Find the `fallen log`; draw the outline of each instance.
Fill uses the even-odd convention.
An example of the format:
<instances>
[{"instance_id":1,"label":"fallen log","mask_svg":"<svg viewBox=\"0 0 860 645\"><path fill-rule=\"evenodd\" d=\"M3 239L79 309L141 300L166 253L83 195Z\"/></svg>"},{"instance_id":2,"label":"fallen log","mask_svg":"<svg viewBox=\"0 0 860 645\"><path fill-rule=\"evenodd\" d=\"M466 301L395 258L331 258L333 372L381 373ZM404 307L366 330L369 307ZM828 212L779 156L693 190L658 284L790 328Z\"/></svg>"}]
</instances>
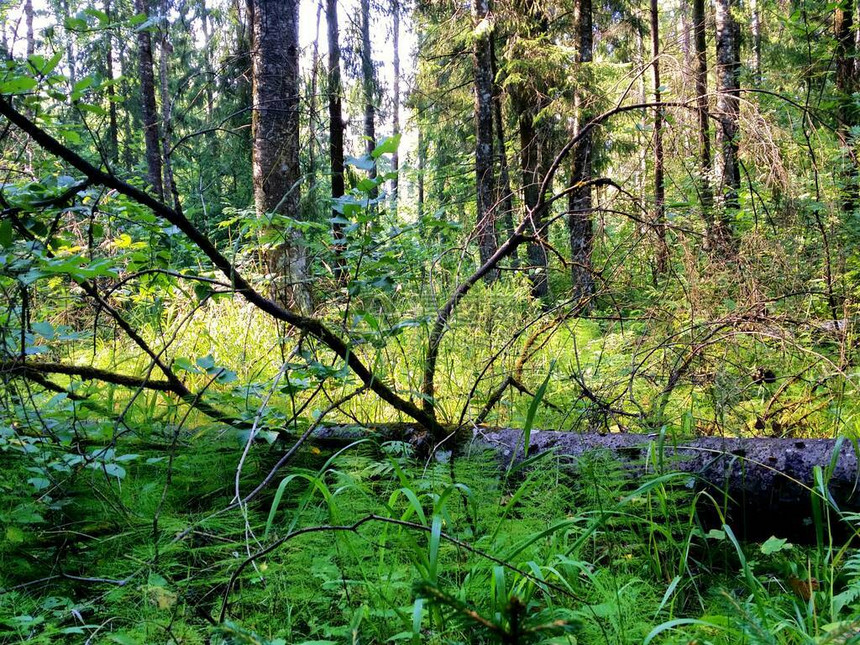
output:
<instances>
[{"instance_id":1,"label":"fallen log","mask_svg":"<svg viewBox=\"0 0 860 645\"><path fill-rule=\"evenodd\" d=\"M814 538L813 513L814 504L843 512L860 512L860 489L857 446L852 440L824 439L743 438L702 437L683 439L626 433L580 433L533 430L530 435L528 457L551 451L575 466L578 460L590 453L605 453L618 460L633 479L661 472L689 472L688 488L708 491L721 505L729 520L748 538L776 535L800 541ZM470 455L490 450L505 464L522 461L526 456L522 430L476 428L470 433L461 432L456 438L458 454ZM362 428L351 426L333 426L320 428L314 439L326 443L340 443L370 437L380 441L413 439L417 433L407 424L393 424ZM701 504L699 510L703 522L708 525L719 525L718 514L712 505Z\"/></svg>"}]
</instances>

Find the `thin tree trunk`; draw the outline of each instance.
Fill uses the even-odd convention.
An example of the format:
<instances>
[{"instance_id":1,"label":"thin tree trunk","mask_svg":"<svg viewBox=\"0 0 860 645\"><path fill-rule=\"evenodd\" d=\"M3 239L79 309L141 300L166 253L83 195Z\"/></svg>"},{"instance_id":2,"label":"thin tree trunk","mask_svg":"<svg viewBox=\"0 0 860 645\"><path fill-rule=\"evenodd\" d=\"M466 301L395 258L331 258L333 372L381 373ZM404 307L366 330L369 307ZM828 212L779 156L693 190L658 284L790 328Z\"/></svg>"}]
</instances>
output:
<instances>
[{"instance_id":1,"label":"thin tree trunk","mask_svg":"<svg viewBox=\"0 0 860 645\"><path fill-rule=\"evenodd\" d=\"M645 73L646 66L644 38L643 37L643 27L637 19L635 27L636 47L638 68L637 81L638 101L642 104L647 103L647 97ZM647 145L643 134L640 130L638 138L637 192L640 202L644 203L646 198L646 189L645 185L647 172Z\"/></svg>"},{"instance_id":2,"label":"thin tree trunk","mask_svg":"<svg viewBox=\"0 0 860 645\"><path fill-rule=\"evenodd\" d=\"M710 122L708 100L706 34L705 0L692 0L695 55L695 84L696 102L699 125L698 129L699 147L699 173L700 177L699 190L703 217L710 233L713 226L713 196L711 186L712 160L711 161Z\"/></svg>"},{"instance_id":3,"label":"thin tree trunk","mask_svg":"<svg viewBox=\"0 0 860 645\"><path fill-rule=\"evenodd\" d=\"M655 184L654 201L654 212L653 219L657 238L656 261L656 273L661 274L665 273L668 267L668 247L666 242L665 215L664 155L663 146L663 109L659 106L655 111L654 136L654 180ZM659 24L659 17L658 0L650 0L650 14L652 45L652 64L655 102L660 104L661 98Z\"/></svg>"},{"instance_id":4,"label":"thin tree trunk","mask_svg":"<svg viewBox=\"0 0 860 645\"><path fill-rule=\"evenodd\" d=\"M541 213L535 212L539 199L540 184L542 180L540 169L540 144L539 135L534 123L538 110L528 105L523 105L523 99L520 97L519 122L519 130L521 150L521 164L524 201L527 217L531 213L533 218L528 233L537 237L527 244L527 253L530 269L531 291L533 298L545 298L549 293L547 274L548 268L548 258L546 248L540 240L544 235L544 221Z\"/></svg>"},{"instance_id":5,"label":"thin tree trunk","mask_svg":"<svg viewBox=\"0 0 860 645\"><path fill-rule=\"evenodd\" d=\"M360 25L361 37L361 59L364 106L364 132L366 152L369 157L376 146L375 123L375 83L370 34L370 0L360 0L361 21ZM372 165L368 173L369 179L375 179L377 175L376 163ZM376 198L378 194L377 189L373 189L370 194L370 198Z\"/></svg>"},{"instance_id":6,"label":"thin tree trunk","mask_svg":"<svg viewBox=\"0 0 860 645\"><path fill-rule=\"evenodd\" d=\"M417 216L420 223L424 215L425 197L425 177L426 155L426 143L424 137L422 124L419 121L418 128L417 157Z\"/></svg>"},{"instance_id":7,"label":"thin tree trunk","mask_svg":"<svg viewBox=\"0 0 860 645\"><path fill-rule=\"evenodd\" d=\"M393 0L392 6L393 14L393 100L393 135L397 138L400 134L400 10L399 0ZM392 156L392 171L394 175L391 185L391 201L392 213L396 218L398 205L399 171L399 149L396 149Z\"/></svg>"},{"instance_id":8,"label":"thin tree trunk","mask_svg":"<svg viewBox=\"0 0 860 645\"><path fill-rule=\"evenodd\" d=\"M589 302L595 292L591 258L593 243L593 208L591 185L570 192L568 198L568 216L567 220L571 253L572 286L574 299L581 302ZM590 117L587 105L590 86L591 63L593 59L593 12L591 0L578 0L576 23L577 41L577 73L579 80L574 100L575 106L575 131L577 135ZM592 137L589 131L582 139L574 150L570 183L572 188L592 179Z\"/></svg>"},{"instance_id":9,"label":"thin tree trunk","mask_svg":"<svg viewBox=\"0 0 860 645\"><path fill-rule=\"evenodd\" d=\"M169 23L167 19L169 5L167 0L162 0L161 12L164 23L161 28L159 70L160 78L160 88L162 115L162 138L161 142L163 159L163 187L165 199L171 199L175 209L181 212L178 190L175 184L171 160L172 124L172 101L169 86L169 58L174 50L169 40Z\"/></svg>"},{"instance_id":10,"label":"thin tree trunk","mask_svg":"<svg viewBox=\"0 0 860 645\"><path fill-rule=\"evenodd\" d=\"M841 201L841 208L844 215L849 215L855 211L858 206L858 163L850 130L858 123L857 109L854 104L854 95L858 90L857 74L854 68L855 49L853 24L854 0L842 0L841 4L835 9L834 24L836 39L836 76L838 131L846 161L845 168L842 174Z\"/></svg>"},{"instance_id":11,"label":"thin tree trunk","mask_svg":"<svg viewBox=\"0 0 860 645\"><path fill-rule=\"evenodd\" d=\"M724 212L722 217L723 221L730 221L732 212L739 208L740 173L738 159L739 110L739 64L737 42L737 26L732 12L738 0L715 0L717 74L717 108L719 124L717 131L717 143L720 156L717 168L719 184L721 206ZM731 231L724 231L723 235L728 236Z\"/></svg>"},{"instance_id":12,"label":"thin tree trunk","mask_svg":"<svg viewBox=\"0 0 860 645\"><path fill-rule=\"evenodd\" d=\"M756 87L761 86L761 73L762 67L761 56L762 52L761 19L759 0L750 0L751 21L750 25L753 43L753 73L754 83Z\"/></svg>"},{"instance_id":13,"label":"thin tree trunk","mask_svg":"<svg viewBox=\"0 0 860 645\"><path fill-rule=\"evenodd\" d=\"M153 192L158 198L163 200L164 194L162 179L162 162L160 146L160 133L159 122L156 104L151 35L148 30L140 30L138 34L138 48L140 87L144 133L145 151L148 173L148 181ZM135 13L149 15L144 0L135 0Z\"/></svg>"},{"instance_id":14,"label":"thin tree trunk","mask_svg":"<svg viewBox=\"0 0 860 645\"><path fill-rule=\"evenodd\" d=\"M112 166L118 166L119 160L118 121L117 107L115 96L113 66L114 62L112 30L108 29L104 31L105 45L105 77L108 81L107 93L108 99L108 112L109 118L107 159ZM110 0L104 0L103 10L110 24L112 18Z\"/></svg>"},{"instance_id":15,"label":"thin tree trunk","mask_svg":"<svg viewBox=\"0 0 860 645\"><path fill-rule=\"evenodd\" d=\"M502 210L500 219L502 220L507 238L512 237L515 229L513 217L513 192L511 186L505 137L501 88L497 78L498 72L497 58L495 52L495 39L491 33L492 74L493 80L493 96L494 130L499 169L499 180L496 186L497 190L496 203ZM511 263L514 268L518 267L518 253L516 249L511 255Z\"/></svg>"},{"instance_id":16,"label":"thin tree trunk","mask_svg":"<svg viewBox=\"0 0 860 645\"><path fill-rule=\"evenodd\" d=\"M72 91L77 80L76 62L72 37L74 33L67 30L65 36L66 62L68 69L68 78L70 91ZM61 3L64 18L70 17L69 5L68 0L62 0Z\"/></svg>"},{"instance_id":17,"label":"thin tree trunk","mask_svg":"<svg viewBox=\"0 0 860 645\"><path fill-rule=\"evenodd\" d=\"M319 47L319 37L322 6L320 2L317 7L311 66L311 80L310 95L308 99L308 127L309 131L308 144L308 166L306 174L309 178L310 203L316 205L317 183L316 178L318 131L317 127L318 117L318 80L320 68Z\"/></svg>"},{"instance_id":18,"label":"thin tree trunk","mask_svg":"<svg viewBox=\"0 0 860 645\"><path fill-rule=\"evenodd\" d=\"M492 256L498 246L495 233L494 210L495 187L493 165L493 112L492 42L489 36L489 7L488 0L474 0L472 9L476 35L474 43L474 75L476 139L475 158L476 186L476 227L480 256L482 266ZM486 282L491 283L498 277L498 271L494 270L488 273L484 278Z\"/></svg>"},{"instance_id":19,"label":"thin tree trunk","mask_svg":"<svg viewBox=\"0 0 860 645\"><path fill-rule=\"evenodd\" d=\"M336 200L344 195L344 124L342 110L339 32L337 8L337 0L326 0L326 15L328 34L328 95L331 193L332 201ZM346 262L344 256L346 242L342 223L332 222L335 260L334 273L337 280L342 281L346 276ZM333 221L343 217L334 206L332 212Z\"/></svg>"},{"instance_id":20,"label":"thin tree trunk","mask_svg":"<svg viewBox=\"0 0 860 645\"><path fill-rule=\"evenodd\" d=\"M253 159L253 180L256 210L259 218L270 218L273 214L300 219L299 108L299 0L249 0L252 39ZM282 242L269 250L266 257L270 274L273 278L272 296L276 301L307 311L311 308L306 251L297 234L285 230L282 234Z\"/></svg>"},{"instance_id":21,"label":"thin tree trunk","mask_svg":"<svg viewBox=\"0 0 860 645\"><path fill-rule=\"evenodd\" d=\"M32 0L25 0L24 5L24 13L26 29L26 53L28 57L33 55L35 52L35 40L33 22L33 9Z\"/></svg>"}]
</instances>

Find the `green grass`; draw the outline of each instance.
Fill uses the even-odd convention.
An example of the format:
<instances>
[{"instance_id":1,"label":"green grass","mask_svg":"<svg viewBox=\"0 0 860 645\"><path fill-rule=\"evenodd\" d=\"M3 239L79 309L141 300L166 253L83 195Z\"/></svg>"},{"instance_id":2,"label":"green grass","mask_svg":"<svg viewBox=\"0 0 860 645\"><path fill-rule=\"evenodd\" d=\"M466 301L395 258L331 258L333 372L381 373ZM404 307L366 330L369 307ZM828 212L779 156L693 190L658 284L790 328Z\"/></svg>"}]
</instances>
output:
<instances>
[{"instance_id":1,"label":"green grass","mask_svg":"<svg viewBox=\"0 0 860 645\"><path fill-rule=\"evenodd\" d=\"M215 633L226 642L491 643L514 623L530 631L517 642L624 643L656 642L777 643L849 642L834 637L860 618L860 561L855 550L826 542L817 548L785 545L781 548L737 543L730 528L706 534L695 522L693 494L672 474L644 482L627 482L613 462L596 455L573 470L551 455L507 476L490 456L422 464L400 455L402 446L355 445L332 459L308 449L288 473L295 476L273 509L275 486L248 508L247 523L240 512L216 513L231 501L239 450L236 443L210 435L178 450L156 534L153 525L168 471L164 453L140 448L121 480L90 468L71 473L41 502L29 494L20 455L10 449L0 457L6 478L3 512L8 521L0 555L5 591L0 597L0 639L15 642L203 643ZM328 524L348 525L369 513L437 528L440 533L369 521L355 532L314 532L295 537L245 569L230 592L226 614L232 627L214 628L230 576L246 556L298 529ZM278 456L278 449L258 444L243 469L243 491L254 485ZM15 521L15 511L27 503L39 509L45 522ZM60 573L94 580L56 578L15 589L17 585ZM805 601L798 590L811 576L818 586ZM127 579L123 586L105 581Z\"/></svg>"}]
</instances>

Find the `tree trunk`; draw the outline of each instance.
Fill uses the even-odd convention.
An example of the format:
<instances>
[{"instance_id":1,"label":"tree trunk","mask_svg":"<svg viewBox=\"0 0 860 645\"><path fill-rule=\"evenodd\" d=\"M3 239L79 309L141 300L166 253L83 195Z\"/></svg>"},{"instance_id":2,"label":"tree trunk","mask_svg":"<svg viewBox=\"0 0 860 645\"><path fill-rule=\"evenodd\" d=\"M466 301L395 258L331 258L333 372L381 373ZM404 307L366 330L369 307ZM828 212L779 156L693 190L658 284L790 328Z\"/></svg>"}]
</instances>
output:
<instances>
[{"instance_id":1,"label":"tree trunk","mask_svg":"<svg viewBox=\"0 0 860 645\"><path fill-rule=\"evenodd\" d=\"M663 147L663 109L659 106L655 111L654 136L654 180L655 184L654 201L654 213L653 218L657 240L656 259L656 272L661 275L666 272L668 265L668 247L666 241L665 216L664 154ZM650 0L650 14L652 45L652 64L655 102L660 104L661 98L659 26L659 17L658 0Z\"/></svg>"},{"instance_id":2,"label":"tree trunk","mask_svg":"<svg viewBox=\"0 0 860 645\"><path fill-rule=\"evenodd\" d=\"M761 14L759 4L759 0L750 0L751 22L751 31L753 43L752 47L753 61L753 76L756 88L761 85L761 43Z\"/></svg>"},{"instance_id":3,"label":"tree trunk","mask_svg":"<svg viewBox=\"0 0 860 645\"><path fill-rule=\"evenodd\" d=\"M326 15L328 34L328 96L331 192L332 201L344 196L344 125L342 109L339 32L337 8L337 0L326 0ZM342 281L346 276L346 262L344 256L346 248L343 224L332 222L335 260L334 273L337 280ZM334 207L331 214L334 220L342 217Z\"/></svg>"},{"instance_id":4,"label":"tree trunk","mask_svg":"<svg viewBox=\"0 0 860 645\"><path fill-rule=\"evenodd\" d=\"M545 235L542 214L534 212L539 200L539 193L542 176L540 169L540 148L541 142L534 121L539 109L530 105L524 97L520 96L518 100L519 106L519 129L521 152L521 166L524 201L527 218L531 213L533 217L527 233L541 238ZM534 298L545 298L549 293L547 276L548 260L546 248L538 238L528 243L527 252L530 269L531 293Z\"/></svg>"},{"instance_id":5,"label":"tree trunk","mask_svg":"<svg viewBox=\"0 0 860 645\"><path fill-rule=\"evenodd\" d=\"M145 151L148 173L148 181L153 193L161 200L165 199L162 181L162 162L160 144L161 140L158 115L156 104L151 35L148 30L140 30L138 34L138 53L140 81L140 88L144 133ZM135 13L148 15L148 8L145 4L145 0L135 0Z\"/></svg>"},{"instance_id":6,"label":"tree trunk","mask_svg":"<svg viewBox=\"0 0 860 645\"><path fill-rule=\"evenodd\" d=\"M419 120L418 127L417 158L417 216L419 223L424 216L425 190L426 143L424 137L422 125Z\"/></svg>"},{"instance_id":7,"label":"tree trunk","mask_svg":"<svg viewBox=\"0 0 860 645\"><path fill-rule=\"evenodd\" d=\"M370 0L360 0L361 61L364 105L364 131L366 153L369 157L376 146L375 125L375 83L370 34ZM368 172L368 177L374 180L377 176L377 170L375 162ZM369 195L374 200L378 195L378 190L374 188Z\"/></svg>"},{"instance_id":8,"label":"tree trunk","mask_svg":"<svg viewBox=\"0 0 860 645\"><path fill-rule=\"evenodd\" d=\"M299 219L300 192L299 137L299 79L298 0L249 0L252 41L251 45L253 113L252 119L253 139L253 178L255 202L258 218L268 218L278 215ZM283 230L281 241L268 251L266 256L269 272L273 279L272 296L278 302L307 311L311 309L306 252L297 234Z\"/></svg>"},{"instance_id":9,"label":"tree trunk","mask_svg":"<svg viewBox=\"0 0 860 645\"><path fill-rule=\"evenodd\" d=\"M319 38L322 3L317 6L311 65L311 79L310 94L308 98L308 128L309 132L308 143L308 162L305 174L309 179L309 202L315 206L317 202L317 153L318 93L318 81L320 69L319 48Z\"/></svg>"},{"instance_id":10,"label":"tree trunk","mask_svg":"<svg viewBox=\"0 0 860 645\"><path fill-rule=\"evenodd\" d=\"M740 65L738 55L738 33L735 19L732 12L736 6L737 0L715 0L717 75L717 107L719 126L717 130L717 142L719 153L718 175L720 202L724 213L721 219L726 222L731 220L731 214L739 208L740 173L738 159L739 110L739 77ZM721 235L728 236L731 231L725 231Z\"/></svg>"},{"instance_id":11,"label":"tree trunk","mask_svg":"<svg viewBox=\"0 0 860 645\"><path fill-rule=\"evenodd\" d=\"M591 185L571 191L568 196L568 227L571 258L573 298L579 302L588 303L595 292L591 258L593 243L593 207ZM587 107L587 94L591 89L590 79L593 50L592 0L580 0L577 4L576 28L577 36L577 87L574 99L575 106L575 135L587 123L591 116ZM581 140L574 151L570 184L571 188L592 179L592 136L589 131Z\"/></svg>"},{"instance_id":12,"label":"tree trunk","mask_svg":"<svg viewBox=\"0 0 860 645\"><path fill-rule=\"evenodd\" d=\"M708 99L705 0L693 0L692 4L695 56L695 84L696 102L699 125L698 131L699 145L699 191L703 217L711 234L713 227L713 196L711 188L711 176L712 168L710 134L710 121Z\"/></svg>"},{"instance_id":13,"label":"tree trunk","mask_svg":"<svg viewBox=\"0 0 860 645\"><path fill-rule=\"evenodd\" d=\"M489 9L488 0L474 0L472 9L475 37L473 54L474 58L474 75L476 139L475 158L476 186L476 229L481 265L485 264L497 249L494 212L495 188L493 162L493 104L492 43L490 38ZM491 283L498 277L498 271L493 270L484 277L486 282Z\"/></svg>"},{"instance_id":14,"label":"tree trunk","mask_svg":"<svg viewBox=\"0 0 860 645\"><path fill-rule=\"evenodd\" d=\"M734 438L708 437L660 441L657 436L625 433L601 434L532 430L527 453L531 457L550 451L575 467L583 457L605 454L619 461L635 486L643 476L674 472L691 474L686 482L678 478L677 483L693 489L707 491L728 514L727 523L743 529L742 537L749 539L781 535L799 540L814 539L811 523L813 489L818 489L814 476L817 468L830 473L826 486L834 503L844 512L860 512L860 490L855 485L858 474L858 460L851 442L823 439ZM525 456L523 434L520 430L479 428L473 431L466 429L457 434L457 444L459 452L472 455L486 450L494 453L505 468L512 462L522 462ZM330 426L321 428L313 436L318 443L339 446L367 436L367 431L353 426ZM372 427L374 441L409 440L420 447L422 434L408 424L391 424ZM703 503L698 510L718 526L722 523ZM820 505L823 501L816 494L815 499Z\"/></svg>"},{"instance_id":15,"label":"tree trunk","mask_svg":"<svg viewBox=\"0 0 860 645\"><path fill-rule=\"evenodd\" d=\"M24 5L24 14L26 30L26 52L28 58L35 53L35 40L33 22L33 9L32 0L25 0Z\"/></svg>"},{"instance_id":16,"label":"tree trunk","mask_svg":"<svg viewBox=\"0 0 860 645\"><path fill-rule=\"evenodd\" d=\"M165 200L172 201L175 210L181 212L181 207L178 190L175 184L171 160L172 128L172 101L169 86L169 58L174 50L169 40L169 23L167 19L169 5L168 0L162 0L161 12L164 22L161 26L159 70L162 117L162 134L163 188Z\"/></svg>"},{"instance_id":17,"label":"tree trunk","mask_svg":"<svg viewBox=\"0 0 860 645\"><path fill-rule=\"evenodd\" d=\"M393 0L392 6L393 16L393 77L393 99L392 130L395 137L400 136L400 54L399 50L400 42L400 5L399 0ZM391 201L392 213L396 218L398 205L399 171L399 149L396 149L392 156L392 171L394 175L391 185Z\"/></svg>"},{"instance_id":18,"label":"tree trunk","mask_svg":"<svg viewBox=\"0 0 860 645\"><path fill-rule=\"evenodd\" d=\"M843 0L835 10L834 23L836 42L835 62L836 66L836 77L838 132L846 159L844 171L842 173L841 208L844 215L850 215L857 209L859 199L857 177L858 173L857 162L851 130L858 122L857 109L854 104L854 93L858 91L858 75L854 68L855 48L853 24L854 0Z\"/></svg>"},{"instance_id":19,"label":"tree trunk","mask_svg":"<svg viewBox=\"0 0 860 645\"><path fill-rule=\"evenodd\" d=\"M77 81L76 63L72 35L72 33L67 30L65 34L66 64L68 68L68 85L71 93ZM69 5L68 0L61 0L61 5L64 19L70 17Z\"/></svg>"},{"instance_id":20,"label":"tree trunk","mask_svg":"<svg viewBox=\"0 0 860 645\"><path fill-rule=\"evenodd\" d=\"M497 78L498 72L497 58L495 52L495 38L491 33L492 76L493 80L493 103L495 146L499 167L499 180L496 186L497 192L496 199L497 207L502 208L501 217L507 239L512 237L515 231L513 216L513 194L510 179L510 172L508 164L504 125L501 87ZM511 255L511 263L514 268L518 266L518 253L516 249Z\"/></svg>"},{"instance_id":21,"label":"tree trunk","mask_svg":"<svg viewBox=\"0 0 860 645\"><path fill-rule=\"evenodd\" d=\"M104 31L105 45L105 77L108 81L107 95L108 99L108 111L109 117L107 158L110 164L115 167L119 164L118 119L117 107L115 96L113 66L114 62L113 49L113 39L112 30L108 29ZM104 0L103 9L109 23L112 19L110 0Z\"/></svg>"}]
</instances>

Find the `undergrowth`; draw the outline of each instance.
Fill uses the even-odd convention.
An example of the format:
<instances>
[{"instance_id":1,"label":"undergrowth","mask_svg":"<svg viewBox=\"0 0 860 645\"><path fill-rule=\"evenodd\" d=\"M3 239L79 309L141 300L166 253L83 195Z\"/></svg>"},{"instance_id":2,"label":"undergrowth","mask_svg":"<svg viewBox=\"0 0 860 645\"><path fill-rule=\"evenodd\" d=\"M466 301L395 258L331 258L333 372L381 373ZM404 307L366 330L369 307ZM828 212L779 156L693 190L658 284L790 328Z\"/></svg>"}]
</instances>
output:
<instances>
[{"instance_id":1,"label":"undergrowth","mask_svg":"<svg viewBox=\"0 0 860 645\"><path fill-rule=\"evenodd\" d=\"M0 597L3 642L180 643L489 643L493 642L592 643L828 643L856 642L860 628L860 562L851 542L804 547L773 538L761 544L740 543L732 526L702 525L697 511L707 500L690 486L690 476L661 471L632 482L618 463L598 454L573 466L547 452L523 465L499 464L493 456L415 461L406 444L361 441L326 455L311 447L279 482L243 509L223 512L234 497L240 446L212 432L166 456L154 437L125 445L130 452L84 465L30 450L32 466L23 467L28 448L7 435L2 453L4 538L0 552L4 592ZM240 491L252 489L281 454L280 443L255 445L241 468ZM54 472L53 481L32 495L34 471L41 466ZM234 582L230 578L249 556L272 544L278 547L248 563ZM829 519L860 527L860 516ZM123 468L122 478L106 464Z\"/></svg>"}]
</instances>

